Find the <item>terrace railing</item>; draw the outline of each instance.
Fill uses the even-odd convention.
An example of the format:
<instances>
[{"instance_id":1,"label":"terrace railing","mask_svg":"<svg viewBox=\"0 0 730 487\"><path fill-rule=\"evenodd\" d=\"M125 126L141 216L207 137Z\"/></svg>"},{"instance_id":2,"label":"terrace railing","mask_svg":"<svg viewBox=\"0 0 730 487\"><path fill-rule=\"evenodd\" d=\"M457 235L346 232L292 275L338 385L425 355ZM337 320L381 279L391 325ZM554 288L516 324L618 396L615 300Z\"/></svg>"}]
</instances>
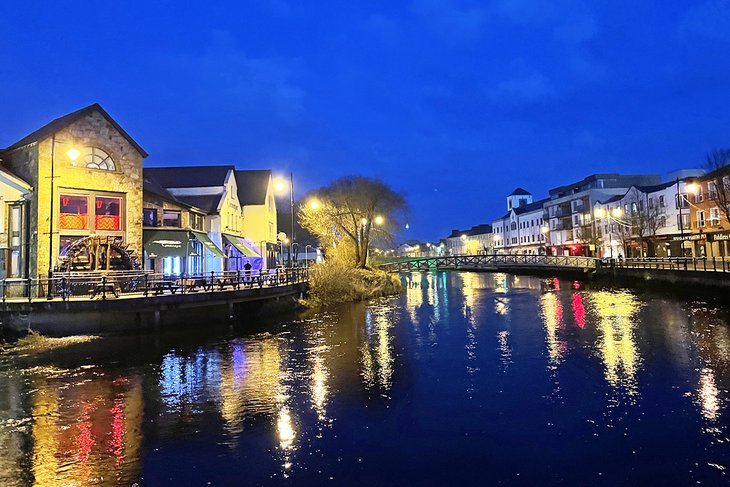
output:
<instances>
[{"instance_id":1,"label":"terrace railing","mask_svg":"<svg viewBox=\"0 0 730 487\"><path fill-rule=\"evenodd\" d=\"M571 270L589 270L596 269L598 265L598 259L579 256L558 256L534 254L482 254L478 255L468 255L415 258L381 264L379 268L391 272L415 270L421 270L425 268L449 268L472 267L482 267L486 269L503 268L563 268Z\"/></svg>"},{"instance_id":2,"label":"terrace railing","mask_svg":"<svg viewBox=\"0 0 730 487\"><path fill-rule=\"evenodd\" d=\"M256 271L228 271L186 275L166 275L147 272L133 271L102 273L74 273L55 276L51 278L41 277L34 279L4 279L0 281L0 300L4 303L9 302L45 300L50 301L59 301L98 299L104 300L122 297L146 297L151 298L164 295L185 294L203 292L226 292L257 288L285 286L308 281L308 267L296 267Z\"/></svg>"},{"instance_id":3,"label":"terrace railing","mask_svg":"<svg viewBox=\"0 0 730 487\"><path fill-rule=\"evenodd\" d=\"M644 258L631 258L609 261L609 265L612 265L617 268L636 269L654 269L680 271L720 272L730 274L730 257L689 257L655 258L648 257Z\"/></svg>"}]
</instances>

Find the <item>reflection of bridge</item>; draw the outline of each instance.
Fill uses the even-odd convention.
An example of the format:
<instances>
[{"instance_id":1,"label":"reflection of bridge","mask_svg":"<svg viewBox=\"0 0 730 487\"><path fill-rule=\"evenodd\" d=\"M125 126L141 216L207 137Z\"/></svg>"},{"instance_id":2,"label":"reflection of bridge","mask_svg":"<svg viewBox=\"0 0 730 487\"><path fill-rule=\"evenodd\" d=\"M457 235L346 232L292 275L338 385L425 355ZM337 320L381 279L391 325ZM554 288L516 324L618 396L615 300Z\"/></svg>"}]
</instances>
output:
<instances>
[{"instance_id":1,"label":"reflection of bridge","mask_svg":"<svg viewBox=\"0 0 730 487\"><path fill-rule=\"evenodd\" d=\"M389 272L416 271L439 269L479 270L492 271L561 271L582 272L586 273L596 271L598 259L588 257L570 256L492 254L486 255L470 255L410 258L381 264L380 268Z\"/></svg>"}]
</instances>

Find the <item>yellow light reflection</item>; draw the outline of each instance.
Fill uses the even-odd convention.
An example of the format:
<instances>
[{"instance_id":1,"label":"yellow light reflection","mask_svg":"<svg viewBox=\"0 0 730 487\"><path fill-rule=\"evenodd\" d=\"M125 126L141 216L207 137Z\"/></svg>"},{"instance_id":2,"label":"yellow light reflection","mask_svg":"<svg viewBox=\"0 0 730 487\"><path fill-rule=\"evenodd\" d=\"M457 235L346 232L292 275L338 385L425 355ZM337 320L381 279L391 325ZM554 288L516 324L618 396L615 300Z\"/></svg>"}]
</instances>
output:
<instances>
[{"instance_id":1,"label":"yellow light reflection","mask_svg":"<svg viewBox=\"0 0 730 487\"><path fill-rule=\"evenodd\" d=\"M719 417L720 407L720 403L718 398L719 392L712 369L708 368L703 368L700 373L700 378L698 394L698 399L702 414L708 421L714 421Z\"/></svg>"},{"instance_id":2,"label":"yellow light reflection","mask_svg":"<svg viewBox=\"0 0 730 487\"><path fill-rule=\"evenodd\" d=\"M394 358L393 354L391 330L392 324L387 312L382 310L376 311L368 310L366 316L366 338L360 346L363 382L367 388L371 387L377 383L382 388L388 390L391 386Z\"/></svg>"},{"instance_id":3,"label":"yellow light reflection","mask_svg":"<svg viewBox=\"0 0 730 487\"><path fill-rule=\"evenodd\" d=\"M329 392L328 381L330 374L325 362L324 352L328 349L324 346L320 346L312 348L310 360L311 365L310 390L312 406L316 412L320 421L326 420L326 406Z\"/></svg>"},{"instance_id":4,"label":"yellow light reflection","mask_svg":"<svg viewBox=\"0 0 730 487\"><path fill-rule=\"evenodd\" d=\"M289 450L293 448L293 445L296 435L292 418L288 408L284 407L279 412L277 420L277 431L280 449Z\"/></svg>"},{"instance_id":5,"label":"yellow light reflection","mask_svg":"<svg viewBox=\"0 0 730 487\"><path fill-rule=\"evenodd\" d=\"M635 316L640 307L639 302L632 293L624 292L595 291L587 296L599 321L598 326L599 336L597 346L604 365L605 378L610 385L615 388L623 388L629 396L639 393L636 378L637 371L640 364L640 359L634 334Z\"/></svg>"},{"instance_id":6,"label":"yellow light reflection","mask_svg":"<svg viewBox=\"0 0 730 487\"><path fill-rule=\"evenodd\" d=\"M549 367L556 368L560 363L567 348L567 343L559 336L559 332L563 327L563 307L556 293L545 293L540 297L541 313L545 329Z\"/></svg>"}]
</instances>

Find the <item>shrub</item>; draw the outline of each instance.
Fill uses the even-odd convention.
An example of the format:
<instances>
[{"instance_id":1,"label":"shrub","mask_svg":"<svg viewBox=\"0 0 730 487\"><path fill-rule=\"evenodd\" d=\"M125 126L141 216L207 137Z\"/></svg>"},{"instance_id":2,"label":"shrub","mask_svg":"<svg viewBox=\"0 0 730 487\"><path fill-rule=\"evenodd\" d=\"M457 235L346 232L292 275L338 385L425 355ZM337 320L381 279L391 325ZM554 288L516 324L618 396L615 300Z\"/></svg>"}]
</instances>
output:
<instances>
[{"instance_id":1,"label":"shrub","mask_svg":"<svg viewBox=\"0 0 730 487\"><path fill-rule=\"evenodd\" d=\"M400 281L394 276L380 270L364 269L358 269L337 261L329 261L313 266L310 271L310 288L308 302L308 306L324 306L346 302L359 301L376 297L385 296L399 293L401 289Z\"/></svg>"}]
</instances>

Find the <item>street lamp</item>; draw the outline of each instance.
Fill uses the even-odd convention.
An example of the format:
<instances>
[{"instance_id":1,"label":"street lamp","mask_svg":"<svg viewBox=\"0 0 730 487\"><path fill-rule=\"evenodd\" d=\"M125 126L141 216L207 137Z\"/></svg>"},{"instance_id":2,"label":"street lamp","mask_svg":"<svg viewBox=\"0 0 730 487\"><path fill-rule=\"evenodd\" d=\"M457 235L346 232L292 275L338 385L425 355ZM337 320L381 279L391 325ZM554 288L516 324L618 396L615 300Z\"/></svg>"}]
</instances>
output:
<instances>
[{"instance_id":1,"label":"street lamp","mask_svg":"<svg viewBox=\"0 0 730 487\"><path fill-rule=\"evenodd\" d=\"M314 250L314 248L311 244L307 244L306 246L305 244L305 268L308 268L308 248L312 247Z\"/></svg>"},{"instance_id":2,"label":"street lamp","mask_svg":"<svg viewBox=\"0 0 730 487\"><path fill-rule=\"evenodd\" d=\"M290 201L291 223L290 229L291 233L291 239L292 245L289 249L289 265L291 268L292 262L292 257L293 243L295 239L294 222L294 203L293 180L293 172L290 172L289 185ZM275 190L281 193L286 190L286 183L285 179L281 178L277 178L274 183Z\"/></svg>"},{"instance_id":3,"label":"street lamp","mask_svg":"<svg viewBox=\"0 0 730 487\"><path fill-rule=\"evenodd\" d=\"M311 199L308 204L312 209L316 210L320 207L320 203L318 200L314 199Z\"/></svg>"},{"instance_id":4,"label":"street lamp","mask_svg":"<svg viewBox=\"0 0 730 487\"><path fill-rule=\"evenodd\" d=\"M381 216L379 215L375 217L374 222L374 223L378 225L382 225L384 222L384 218Z\"/></svg>"},{"instance_id":5,"label":"street lamp","mask_svg":"<svg viewBox=\"0 0 730 487\"><path fill-rule=\"evenodd\" d=\"M49 232L48 267L47 274L48 278L47 289L47 299L52 299L51 282L53 274L53 246L54 224L54 205L55 197L54 193L55 167L55 152L56 140L55 133L52 137L51 150L50 187L50 203L49 226ZM80 155L80 151L74 148L71 148L66 151L66 155L73 164Z\"/></svg>"}]
</instances>

